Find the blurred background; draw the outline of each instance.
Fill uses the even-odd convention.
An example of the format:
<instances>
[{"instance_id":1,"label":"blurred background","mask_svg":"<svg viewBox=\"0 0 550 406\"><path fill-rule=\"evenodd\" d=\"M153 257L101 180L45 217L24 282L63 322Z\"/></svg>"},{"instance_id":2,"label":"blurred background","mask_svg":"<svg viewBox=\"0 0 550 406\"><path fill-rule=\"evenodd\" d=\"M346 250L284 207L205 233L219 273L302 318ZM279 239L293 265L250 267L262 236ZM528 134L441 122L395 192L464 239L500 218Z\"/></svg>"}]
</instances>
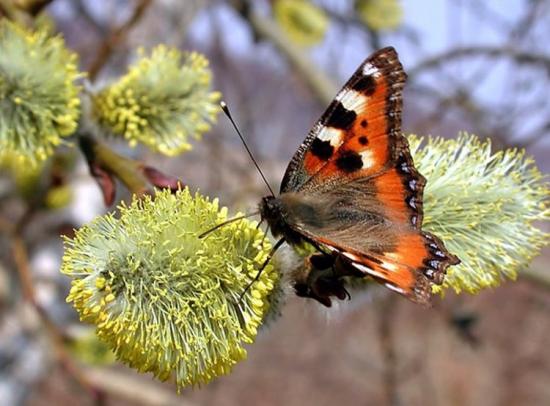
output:
<instances>
[{"instance_id":1,"label":"blurred background","mask_svg":"<svg viewBox=\"0 0 550 406\"><path fill-rule=\"evenodd\" d=\"M105 212L102 197L81 156L72 156L76 169L64 183L70 185L72 200L64 209L27 212L21 202L9 195L10 184L3 176L0 182L2 218L34 217L23 235L28 251L37 308L26 304L17 271L17 248L4 234L0 238L0 405L104 404L109 405L359 405L549 405L550 401L550 252L547 248L520 279L474 296L448 294L429 311L380 290L327 310L302 299L290 299L279 319L261 333L245 361L237 365L232 374L176 396L172 383L163 384L114 362L108 351L93 338L93 330L79 323L75 311L64 301L69 288L69 279L59 274L63 246L59 236ZM359 65L374 50L390 45L396 47L409 78L404 95L403 130L408 133L454 137L462 130L492 139L495 148L521 147L534 156L541 171L550 173L550 1L538 0L448 0L424 2L408 0L322 0L293 2L228 0L56 0L35 2L64 36L69 47L79 54L82 69L88 71L92 87L123 74L138 48L163 43L186 50L196 50L208 56L214 75L213 89L221 91L271 184L278 187L289 159L336 92ZM219 116L218 123L190 152L169 160L147 151L114 144L123 153L145 160L235 210L253 207L266 190L225 117ZM63 331L63 338L51 333L52 329Z\"/></svg>"}]
</instances>

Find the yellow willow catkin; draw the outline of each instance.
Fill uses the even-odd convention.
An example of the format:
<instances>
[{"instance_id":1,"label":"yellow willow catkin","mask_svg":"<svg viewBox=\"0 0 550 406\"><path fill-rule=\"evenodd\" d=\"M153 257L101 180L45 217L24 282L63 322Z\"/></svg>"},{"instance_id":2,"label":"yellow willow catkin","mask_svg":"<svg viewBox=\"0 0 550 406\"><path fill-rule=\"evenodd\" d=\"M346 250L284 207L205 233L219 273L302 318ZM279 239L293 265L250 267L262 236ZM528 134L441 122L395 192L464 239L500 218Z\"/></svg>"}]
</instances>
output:
<instances>
[{"instance_id":1,"label":"yellow willow catkin","mask_svg":"<svg viewBox=\"0 0 550 406\"><path fill-rule=\"evenodd\" d=\"M155 196L135 201L129 206L121 206L119 219L110 214L98 218L77 231L74 239L66 240L62 272L72 278L72 287L67 301L72 302L82 320L96 324L98 336L112 348L119 359L142 372L153 372L160 380L174 377L179 387L207 382L219 375L228 373L237 362L246 357L244 344L253 342L276 295L280 295L279 274L272 261L241 298L246 286L254 279L272 247L254 221L242 220L229 224L200 239L198 235L227 219L227 209L218 209L218 203L184 189L172 195L169 191L158 191Z\"/></svg>"},{"instance_id":2,"label":"yellow willow catkin","mask_svg":"<svg viewBox=\"0 0 550 406\"><path fill-rule=\"evenodd\" d=\"M93 99L93 115L100 125L115 135L123 136L133 146L140 143L155 151L172 157L191 148L190 140L200 138L203 133L209 130L219 111L218 102L221 96L219 92L210 92L210 87L212 75L205 57L195 52L185 52L159 45L153 49L150 56L142 56L135 64L130 67L128 73L112 84L101 90Z\"/></svg>"},{"instance_id":3,"label":"yellow willow catkin","mask_svg":"<svg viewBox=\"0 0 550 406\"><path fill-rule=\"evenodd\" d=\"M438 291L451 287L457 292L464 290L473 293L487 287L497 286L506 278L514 279L550 241L550 234L536 227L535 222L550 220L550 190L544 177L537 168L533 159L520 150L514 149L492 152L490 141L482 141L474 135L461 134L456 140L438 138L410 136L409 141L416 168L428 179L424 192L424 229L433 233L443 239L447 248L461 259L461 264L449 268L444 284Z\"/></svg>"},{"instance_id":4,"label":"yellow willow catkin","mask_svg":"<svg viewBox=\"0 0 550 406\"><path fill-rule=\"evenodd\" d=\"M77 128L80 112L79 86L75 86L75 81L82 76L77 67L77 56L66 48L63 39L59 36L53 37L45 30L29 31L3 18L0 22L0 161L6 154L19 157L22 165L35 164L51 156L55 148L62 142L62 138L71 135Z\"/></svg>"}]
</instances>

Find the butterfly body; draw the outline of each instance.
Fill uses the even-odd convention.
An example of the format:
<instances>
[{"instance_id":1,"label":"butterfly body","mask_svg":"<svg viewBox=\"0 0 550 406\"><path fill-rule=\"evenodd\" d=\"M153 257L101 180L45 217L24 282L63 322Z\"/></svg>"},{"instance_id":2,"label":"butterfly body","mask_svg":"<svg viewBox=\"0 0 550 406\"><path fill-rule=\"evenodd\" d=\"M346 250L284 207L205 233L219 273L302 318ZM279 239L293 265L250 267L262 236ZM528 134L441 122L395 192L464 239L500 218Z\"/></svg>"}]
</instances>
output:
<instances>
[{"instance_id":1,"label":"butterfly body","mask_svg":"<svg viewBox=\"0 0 550 406\"><path fill-rule=\"evenodd\" d=\"M312 297L326 305L330 305L329 295L342 298L342 276L368 276L414 301L429 304L432 284L442 284L447 266L459 263L458 259L447 251L440 239L421 229L423 216L422 199L426 179L415 169L406 138L401 133L402 90L407 77L394 49L390 47L376 52L365 61L345 85L313 128L290 162L283 179L279 196L263 197L259 207L262 218L267 221L274 236L280 236L291 245L307 242L317 248L321 253L309 262L311 273L295 284L298 295Z\"/></svg>"}]
</instances>

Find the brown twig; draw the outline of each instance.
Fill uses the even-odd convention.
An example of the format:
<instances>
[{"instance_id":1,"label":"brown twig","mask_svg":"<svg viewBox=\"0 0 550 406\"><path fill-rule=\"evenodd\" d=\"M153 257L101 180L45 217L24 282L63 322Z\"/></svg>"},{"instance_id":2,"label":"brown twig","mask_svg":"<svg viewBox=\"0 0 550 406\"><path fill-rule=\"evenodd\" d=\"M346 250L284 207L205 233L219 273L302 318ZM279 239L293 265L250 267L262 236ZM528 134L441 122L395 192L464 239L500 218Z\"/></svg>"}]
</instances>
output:
<instances>
[{"instance_id":1,"label":"brown twig","mask_svg":"<svg viewBox=\"0 0 550 406\"><path fill-rule=\"evenodd\" d=\"M519 63L526 63L539 65L546 69L548 75L550 75L550 56L508 47L486 46L473 46L469 47L458 48L443 52L430 58L426 59L414 67L408 70L408 75L411 79L422 72L436 67L444 63L447 63L455 59L467 56L507 57L513 59Z\"/></svg>"},{"instance_id":2,"label":"brown twig","mask_svg":"<svg viewBox=\"0 0 550 406\"><path fill-rule=\"evenodd\" d=\"M51 3L54 1L52 0L36 0L29 2L25 3L25 5L24 9L28 14L32 16L36 16L46 7Z\"/></svg>"},{"instance_id":3,"label":"brown twig","mask_svg":"<svg viewBox=\"0 0 550 406\"><path fill-rule=\"evenodd\" d=\"M148 182L142 171L143 164L119 154L114 151L105 144L88 135L82 133L79 137L79 142L80 148L91 167L95 165L117 178L133 193L140 196L148 191Z\"/></svg>"},{"instance_id":4,"label":"brown twig","mask_svg":"<svg viewBox=\"0 0 550 406\"><path fill-rule=\"evenodd\" d=\"M89 383L78 366L73 360L70 354L66 351L64 343L65 337L63 333L58 327L50 318L48 314L36 299L36 294L31 270L29 264L28 251L24 236L25 230L35 216L43 205L47 192L52 185L51 181L38 187L34 197L27 205L23 213L16 222L11 222L4 220L0 222L3 230L10 241L10 250L14 263L23 295L23 299L30 304L39 316L41 322L54 348L57 361L81 387L85 389L95 401L97 405L102 403L102 393Z\"/></svg>"},{"instance_id":5,"label":"brown twig","mask_svg":"<svg viewBox=\"0 0 550 406\"><path fill-rule=\"evenodd\" d=\"M132 373L119 371L106 368L90 368L85 371L86 378L95 384L95 386L102 388L104 392L108 393L119 399L123 399L131 404L138 404L150 406L192 406L196 404L177 395L170 390L162 387L148 379L146 379L142 376L136 376Z\"/></svg>"},{"instance_id":6,"label":"brown twig","mask_svg":"<svg viewBox=\"0 0 550 406\"><path fill-rule=\"evenodd\" d=\"M244 0L233 0L232 3L234 7L250 24L256 36L268 40L283 54L316 96L321 104L328 105L332 100L338 89L334 82L311 62L302 49L293 44L272 20L263 17L254 12L248 1Z\"/></svg>"},{"instance_id":7,"label":"brown twig","mask_svg":"<svg viewBox=\"0 0 550 406\"><path fill-rule=\"evenodd\" d=\"M550 275L548 271L536 266L531 266L530 268L519 274L520 278L527 280L534 283L539 286L546 287L544 288L550 289Z\"/></svg>"},{"instance_id":8,"label":"brown twig","mask_svg":"<svg viewBox=\"0 0 550 406\"><path fill-rule=\"evenodd\" d=\"M76 382L88 392L97 405L103 404L103 397L102 392L96 389L86 378L67 352L64 345L64 335L52 321L43 307L36 301L35 290L29 265L27 249L22 235L23 227L14 227L11 234L11 250L19 277L25 300L29 302L38 314L55 349L56 356L58 361Z\"/></svg>"},{"instance_id":9,"label":"brown twig","mask_svg":"<svg viewBox=\"0 0 550 406\"><path fill-rule=\"evenodd\" d=\"M397 388L397 360L394 342L393 329L397 300L396 294L388 294L385 298L380 301L380 306L378 328L379 337L384 367L383 374L383 384L387 402L387 405L396 406L400 404Z\"/></svg>"},{"instance_id":10,"label":"brown twig","mask_svg":"<svg viewBox=\"0 0 550 406\"><path fill-rule=\"evenodd\" d=\"M34 306L36 307L34 287L32 280L31 271L30 273L27 257L27 251L23 240L16 232L11 236L12 240L11 250L19 277L24 298Z\"/></svg>"},{"instance_id":11,"label":"brown twig","mask_svg":"<svg viewBox=\"0 0 550 406\"><path fill-rule=\"evenodd\" d=\"M95 57L88 70L88 77L92 82L97 76L97 75L108 60L113 51L127 36L131 30L139 21L145 13L148 7L152 2L152 0L139 0L139 1L129 19L123 24L110 32L103 41L98 50Z\"/></svg>"},{"instance_id":12,"label":"brown twig","mask_svg":"<svg viewBox=\"0 0 550 406\"><path fill-rule=\"evenodd\" d=\"M75 0L73 3L73 7L75 8L75 12L87 22L91 26L99 33L103 31L104 27L96 20L88 10L85 4L85 0Z\"/></svg>"}]
</instances>

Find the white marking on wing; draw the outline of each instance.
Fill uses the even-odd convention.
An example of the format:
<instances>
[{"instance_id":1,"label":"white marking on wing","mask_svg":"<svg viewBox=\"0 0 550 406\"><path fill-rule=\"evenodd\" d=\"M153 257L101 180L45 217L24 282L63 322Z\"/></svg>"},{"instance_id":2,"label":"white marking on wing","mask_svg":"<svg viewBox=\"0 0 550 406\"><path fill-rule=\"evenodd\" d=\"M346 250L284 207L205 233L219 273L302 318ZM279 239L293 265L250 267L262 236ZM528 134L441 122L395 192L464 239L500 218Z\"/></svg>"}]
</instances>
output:
<instances>
[{"instance_id":1,"label":"white marking on wing","mask_svg":"<svg viewBox=\"0 0 550 406\"><path fill-rule=\"evenodd\" d=\"M336 148L340 146L343 138L343 134L342 130L329 127L324 127L317 133L317 138L323 141L329 141L332 146Z\"/></svg>"},{"instance_id":2,"label":"white marking on wing","mask_svg":"<svg viewBox=\"0 0 550 406\"><path fill-rule=\"evenodd\" d=\"M382 273L368 267L362 264L355 262L352 265L362 272L366 273L370 275L376 276L382 279L386 279L387 277Z\"/></svg>"},{"instance_id":3,"label":"white marking on wing","mask_svg":"<svg viewBox=\"0 0 550 406\"><path fill-rule=\"evenodd\" d=\"M399 268L398 266L394 264L389 262L383 261L381 266L386 269L390 271L391 271L395 272L399 270Z\"/></svg>"},{"instance_id":4,"label":"white marking on wing","mask_svg":"<svg viewBox=\"0 0 550 406\"><path fill-rule=\"evenodd\" d=\"M367 150L359 153L361 157L362 161L362 168L364 169L373 167L375 163L374 158L373 151L371 150Z\"/></svg>"},{"instance_id":5,"label":"white marking on wing","mask_svg":"<svg viewBox=\"0 0 550 406\"><path fill-rule=\"evenodd\" d=\"M344 108L348 110L352 110L359 114L360 111L360 107L365 105L368 98L361 93L357 91L350 89L345 89L338 93L335 99L341 102Z\"/></svg>"},{"instance_id":6,"label":"white marking on wing","mask_svg":"<svg viewBox=\"0 0 550 406\"><path fill-rule=\"evenodd\" d=\"M358 259L359 258L355 255L347 252L342 252L342 255L352 260L353 261L357 261Z\"/></svg>"},{"instance_id":7,"label":"white marking on wing","mask_svg":"<svg viewBox=\"0 0 550 406\"><path fill-rule=\"evenodd\" d=\"M405 290L402 289L394 285L389 283L385 283L385 286L390 289L396 292L404 294L406 293Z\"/></svg>"},{"instance_id":8,"label":"white marking on wing","mask_svg":"<svg viewBox=\"0 0 550 406\"><path fill-rule=\"evenodd\" d=\"M367 76L368 75L378 76L380 74L379 69L369 63L367 63L363 68L363 75Z\"/></svg>"},{"instance_id":9,"label":"white marking on wing","mask_svg":"<svg viewBox=\"0 0 550 406\"><path fill-rule=\"evenodd\" d=\"M394 252L385 252L383 255L388 258L398 261L400 258L399 254L398 254Z\"/></svg>"}]
</instances>

